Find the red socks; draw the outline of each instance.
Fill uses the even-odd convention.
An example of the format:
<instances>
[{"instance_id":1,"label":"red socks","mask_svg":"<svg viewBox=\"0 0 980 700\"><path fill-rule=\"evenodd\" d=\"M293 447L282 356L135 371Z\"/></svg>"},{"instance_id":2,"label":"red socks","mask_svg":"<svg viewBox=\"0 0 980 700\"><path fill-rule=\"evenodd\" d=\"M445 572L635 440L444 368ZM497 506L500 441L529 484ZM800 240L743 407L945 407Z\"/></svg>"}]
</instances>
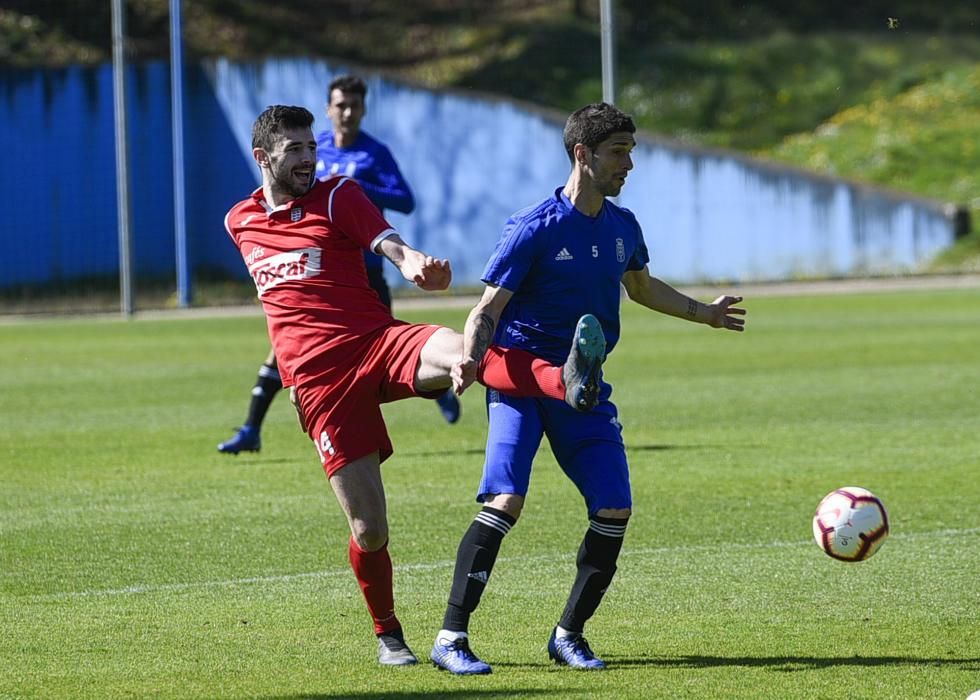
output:
<instances>
[{"instance_id":1,"label":"red socks","mask_svg":"<svg viewBox=\"0 0 980 700\"><path fill-rule=\"evenodd\" d=\"M380 634L389 632L401 627L394 611L393 583L392 564L386 543L381 549L371 552L360 550L352 536L349 542L349 560L374 622L375 633Z\"/></svg>"},{"instance_id":2,"label":"red socks","mask_svg":"<svg viewBox=\"0 0 980 700\"><path fill-rule=\"evenodd\" d=\"M556 366L523 350L491 346L485 354L478 369L478 381L488 387L506 394L527 397L546 397L565 400L565 388L561 366Z\"/></svg>"}]
</instances>

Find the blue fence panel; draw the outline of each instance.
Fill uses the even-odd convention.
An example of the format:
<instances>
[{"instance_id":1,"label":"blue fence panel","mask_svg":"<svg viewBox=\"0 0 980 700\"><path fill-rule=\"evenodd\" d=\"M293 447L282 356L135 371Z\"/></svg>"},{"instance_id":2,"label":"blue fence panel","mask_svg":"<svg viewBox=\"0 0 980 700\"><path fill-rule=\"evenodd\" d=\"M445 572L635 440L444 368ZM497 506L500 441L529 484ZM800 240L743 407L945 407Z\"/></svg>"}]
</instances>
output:
<instances>
[{"instance_id":1,"label":"blue fence panel","mask_svg":"<svg viewBox=\"0 0 980 700\"><path fill-rule=\"evenodd\" d=\"M733 153L688 148L640 134L634 168L619 201L638 215L652 253L654 273L676 282L733 281L908 271L953 242L953 226L940 204L755 161ZM368 111L363 127L389 145L415 192L418 206L410 217L390 212L391 222L417 247L452 260L457 284L475 284L508 215L561 187L570 169L561 140L564 115L470 94L423 90L368 75ZM0 265L0 286L61 281L117 273L118 259L111 65L101 67L0 71L0 150L8 159L0 174L0 187L11 203L0 234L7 255ZM317 117L316 130L325 127L326 84L348 68L323 61L298 59L242 63L220 61L185 66L187 228L191 266L245 278L244 266L222 227L225 212L259 183L251 156L250 131L255 116L270 103L306 105ZM130 66L127 72L135 271L139 275L175 275L169 75L165 62Z\"/></svg>"},{"instance_id":2,"label":"blue fence panel","mask_svg":"<svg viewBox=\"0 0 980 700\"><path fill-rule=\"evenodd\" d=\"M757 161L733 153L685 147L641 134L634 156L635 167L618 201L636 213L652 252L654 273L676 282L773 280L809 276L908 272L954 241L953 226L940 204ZM406 239L434 254L452 258L457 283L475 284L508 215L544 197L565 182L569 167L562 143L563 116L495 99L451 92L422 90L369 75L368 113L362 126L390 146L416 193L417 211L410 217L390 216ZM322 127L326 83L347 68L321 60L270 60L253 65L217 60L208 72L241 150L248 151L251 121L268 103L300 104L313 111Z\"/></svg>"},{"instance_id":3,"label":"blue fence panel","mask_svg":"<svg viewBox=\"0 0 980 700\"><path fill-rule=\"evenodd\" d=\"M16 204L9 212L0 235L9 254L0 266L1 286L62 281L118 273L118 229L111 65L89 68L7 71L0 74L0 146L11 164L0 172L0 185ZM126 71L134 267L136 275L162 276L175 274L169 72L164 62L132 66ZM250 167L237 148L229 125L200 66L192 66L185 84L185 118L189 128L186 140L188 231L192 264L241 276L241 260L224 232L223 217L229 207L254 185Z\"/></svg>"}]
</instances>

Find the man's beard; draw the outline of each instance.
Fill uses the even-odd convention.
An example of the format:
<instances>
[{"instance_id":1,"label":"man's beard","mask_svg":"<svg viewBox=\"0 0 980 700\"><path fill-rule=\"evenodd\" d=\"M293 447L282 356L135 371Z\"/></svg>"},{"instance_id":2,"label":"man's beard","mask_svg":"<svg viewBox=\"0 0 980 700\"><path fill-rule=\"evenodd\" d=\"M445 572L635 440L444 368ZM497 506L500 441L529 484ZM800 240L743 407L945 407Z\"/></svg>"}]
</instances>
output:
<instances>
[{"instance_id":1,"label":"man's beard","mask_svg":"<svg viewBox=\"0 0 980 700\"><path fill-rule=\"evenodd\" d=\"M598 185L598 188L601 194L606 197L615 197L619 195L623 187L618 180L614 178L610 178L610 179Z\"/></svg>"},{"instance_id":2,"label":"man's beard","mask_svg":"<svg viewBox=\"0 0 980 700\"><path fill-rule=\"evenodd\" d=\"M620 183L615 175L610 175L603 179L599 179L596 175L600 169L599 164L594 156L591 165L591 172L595 189L604 197L617 197L620 193L625 183Z\"/></svg>"},{"instance_id":3,"label":"man's beard","mask_svg":"<svg viewBox=\"0 0 980 700\"><path fill-rule=\"evenodd\" d=\"M310 180L303 185L296 184L296 180L292 177L292 171L281 168L274 162L271 171L273 189L289 195L294 198L302 196L309 190L312 185L312 173Z\"/></svg>"}]
</instances>

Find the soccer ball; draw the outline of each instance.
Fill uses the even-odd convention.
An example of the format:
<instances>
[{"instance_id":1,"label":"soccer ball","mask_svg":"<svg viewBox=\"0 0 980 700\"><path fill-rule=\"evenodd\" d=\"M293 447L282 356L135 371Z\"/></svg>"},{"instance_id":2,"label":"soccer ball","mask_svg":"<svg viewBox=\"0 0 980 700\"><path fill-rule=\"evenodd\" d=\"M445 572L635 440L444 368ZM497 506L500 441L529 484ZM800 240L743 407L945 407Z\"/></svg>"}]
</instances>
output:
<instances>
[{"instance_id":1,"label":"soccer ball","mask_svg":"<svg viewBox=\"0 0 980 700\"><path fill-rule=\"evenodd\" d=\"M889 528L887 512L881 500L868 490L858 487L843 487L831 492L820 501L812 522L814 538L823 551L831 557L845 562L856 562L870 558L878 549L887 537Z\"/></svg>"}]
</instances>

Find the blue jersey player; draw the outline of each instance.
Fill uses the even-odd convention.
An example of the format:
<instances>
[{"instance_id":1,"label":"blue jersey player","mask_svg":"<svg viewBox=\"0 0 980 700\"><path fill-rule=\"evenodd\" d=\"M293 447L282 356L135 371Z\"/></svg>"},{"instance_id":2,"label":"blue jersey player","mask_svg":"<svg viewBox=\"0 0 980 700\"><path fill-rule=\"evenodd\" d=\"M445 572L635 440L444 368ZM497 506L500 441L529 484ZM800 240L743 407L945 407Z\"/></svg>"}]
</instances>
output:
<instances>
[{"instance_id":1,"label":"blue jersey player","mask_svg":"<svg viewBox=\"0 0 980 700\"><path fill-rule=\"evenodd\" d=\"M359 127L366 112L366 84L359 77L347 75L336 78L329 84L327 112L332 128L321 132L317 137L317 154L316 177L322 180L337 174L355 178L372 202L383 212L388 209L408 214L415 209L415 201L412 193L389 149ZM379 294L386 305L391 306L390 292L383 273L383 257L365 250L365 263L371 285Z\"/></svg>"},{"instance_id":2,"label":"blue jersey player","mask_svg":"<svg viewBox=\"0 0 980 700\"><path fill-rule=\"evenodd\" d=\"M389 149L360 128L366 109L367 84L358 76L344 75L333 79L327 88L328 100L326 112L332 126L317 136L316 178L323 179L338 174L354 178L374 204L382 211L389 209L408 214L415 209L414 197ZM261 447L261 425L274 397L282 387L275 354L270 351L258 374L252 393L246 421L233 437L217 446L220 453L237 454L242 451L259 451ZM364 256L369 282L386 306L391 307L391 293L385 278L382 257L366 250ZM435 400L448 423L455 423L460 417L460 405L457 397L450 389Z\"/></svg>"},{"instance_id":3,"label":"blue jersey player","mask_svg":"<svg viewBox=\"0 0 980 700\"><path fill-rule=\"evenodd\" d=\"M594 314L605 333L607 354L613 351L620 335L620 283L632 300L655 311L720 328L742 331L744 310L735 306L742 298L724 295L708 305L690 298L649 273L649 256L635 215L605 198L618 195L633 164L630 155L635 144L632 118L604 102L586 106L569 116L562 137L573 168L564 187L511 217L484 272L485 292L467 320L464 336L464 357L478 362L490 344L526 349L550 361L560 361L579 316ZM448 605L430 657L436 666L460 675L491 673L491 667L471 652L467 626L491 574L502 540L520 516L528 488L533 458L544 435L562 469L584 497L589 524L578 551L576 576L563 612L548 641L548 653L555 662L579 669L604 669L583 636L584 627L597 608L614 575L632 506L628 467L616 406L610 401L611 387L601 380L595 409L583 413L558 400L519 398L488 391L489 426L485 465L477 499L484 504L460 542Z\"/></svg>"}]
</instances>

